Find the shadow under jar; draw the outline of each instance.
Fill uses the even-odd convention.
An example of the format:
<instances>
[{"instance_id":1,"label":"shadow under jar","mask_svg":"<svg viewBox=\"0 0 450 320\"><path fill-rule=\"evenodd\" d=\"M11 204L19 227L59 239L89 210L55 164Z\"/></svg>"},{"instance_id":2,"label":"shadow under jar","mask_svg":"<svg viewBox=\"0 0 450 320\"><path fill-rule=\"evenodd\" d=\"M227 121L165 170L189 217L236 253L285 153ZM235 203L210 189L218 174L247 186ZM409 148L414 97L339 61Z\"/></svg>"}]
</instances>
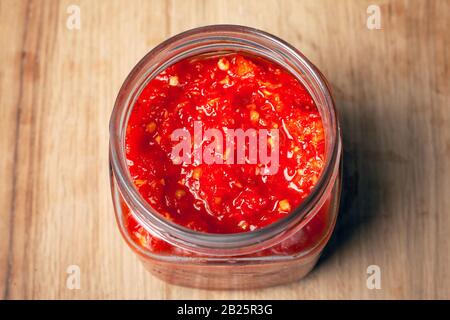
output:
<instances>
[{"instance_id":1,"label":"shadow under jar","mask_svg":"<svg viewBox=\"0 0 450 320\"><path fill-rule=\"evenodd\" d=\"M315 265L334 228L337 216L341 183L341 135L333 100L323 75L297 50L285 42L267 33L247 27L227 25L217 25L194 29L172 37L149 52L133 69L120 89L110 121L110 152L111 186L116 218L121 233L126 242L139 257L150 272L169 283L185 286L212 289L231 289L263 287L292 282L305 276ZM172 66L187 59L231 55L235 55L268 61L291 75L306 89L319 113L324 132L323 145L324 153L323 166L314 184L297 206L288 209L282 217L262 226L231 233L209 232L193 229L175 222L160 212L141 193L134 177L130 174L126 143L127 129L132 111L144 89L153 79Z\"/></svg>"}]
</instances>

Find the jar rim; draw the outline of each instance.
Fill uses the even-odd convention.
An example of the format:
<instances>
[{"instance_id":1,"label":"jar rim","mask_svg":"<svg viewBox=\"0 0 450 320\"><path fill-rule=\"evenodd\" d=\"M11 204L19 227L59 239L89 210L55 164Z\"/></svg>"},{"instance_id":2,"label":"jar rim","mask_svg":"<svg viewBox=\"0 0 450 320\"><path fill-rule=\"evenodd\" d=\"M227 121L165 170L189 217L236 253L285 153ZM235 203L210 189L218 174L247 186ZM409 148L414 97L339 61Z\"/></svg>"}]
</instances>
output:
<instances>
[{"instance_id":1,"label":"jar rim","mask_svg":"<svg viewBox=\"0 0 450 320\"><path fill-rule=\"evenodd\" d=\"M336 179L341 153L341 134L334 103L327 82L320 72L302 53L286 42L264 31L239 25L211 25L185 31L166 40L146 54L128 75L119 91L110 120L110 159L111 169L117 181L118 188L126 203L132 208L131 212L133 216L146 230L172 244L194 252L220 255L235 255L251 253L274 245L302 227L308 221L307 217L313 217L325 199L324 194L330 193ZM125 133L129 116L138 96L147 83L163 70L172 64L187 57L194 56L202 52L210 52L225 47L235 48L229 51L242 51L267 58L283 66L305 85L305 76L309 76L322 101L323 106L329 114L330 130L324 130L329 143L324 167L315 186L298 207L285 217L260 229L240 233L226 234L206 233L196 231L170 221L158 213L141 195L135 186L131 178L126 161L125 144ZM315 102L318 97L312 95ZM311 94L311 88L306 87Z\"/></svg>"}]
</instances>

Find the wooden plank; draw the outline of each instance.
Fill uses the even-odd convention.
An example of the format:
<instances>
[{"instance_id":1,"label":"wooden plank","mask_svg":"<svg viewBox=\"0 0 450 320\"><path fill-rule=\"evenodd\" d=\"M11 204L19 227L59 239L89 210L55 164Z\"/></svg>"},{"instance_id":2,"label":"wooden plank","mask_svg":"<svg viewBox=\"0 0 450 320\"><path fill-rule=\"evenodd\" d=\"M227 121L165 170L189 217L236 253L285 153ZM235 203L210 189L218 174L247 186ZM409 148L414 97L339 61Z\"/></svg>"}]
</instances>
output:
<instances>
[{"instance_id":1,"label":"wooden plank","mask_svg":"<svg viewBox=\"0 0 450 320\"><path fill-rule=\"evenodd\" d=\"M0 175L2 179L0 186L0 202L3 207L0 217L0 293L2 297L7 295L8 286L7 284L11 270L10 260L12 256L10 248L12 237L12 218L14 210L15 196L14 190L16 183L15 175L18 143L20 108L21 103L23 59L22 49L25 39L25 27L28 19L26 3L17 3L13 6L5 2L0 2L0 23L2 35L0 38L1 60L8 68L2 68L0 75L0 107L1 124L0 129L0 152L1 156L0 167ZM20 25L16 25L16 21L20 21Z\"/></svg>"}]
</instances>

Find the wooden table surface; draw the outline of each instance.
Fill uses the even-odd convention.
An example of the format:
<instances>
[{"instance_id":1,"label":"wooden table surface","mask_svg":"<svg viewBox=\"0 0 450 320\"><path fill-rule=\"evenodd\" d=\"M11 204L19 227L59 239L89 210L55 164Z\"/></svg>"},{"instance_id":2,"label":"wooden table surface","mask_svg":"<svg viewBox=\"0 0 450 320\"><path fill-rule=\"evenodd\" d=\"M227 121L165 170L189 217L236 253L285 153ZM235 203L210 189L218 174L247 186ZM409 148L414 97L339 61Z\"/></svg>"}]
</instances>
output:
<instances>
[{"instance_id":1,"label":"wooden table surface","mask_svg":"<svg viewBox=\"0 0 450 320\"><path fill-rule=\"evenodd\" d=\"M0 196L0 297L8 299L67 298L71 299L128 298L146 299L203 298L231 299L388 298L450 298L450 1L388 1L382 0L356 1L252 1L234 0L212 1L122 1L111 0L24 1L0 0ZM304 280L285 286L253 291L204 291L168 285L149 275L122 239L115 224L108 177L108 121L119 87L130 70L145 53L171 35L198 26L218 23L242 24L262 29L283 38L301 50L321 69L331 83L338 105L344 133L344 190L338 228L317 268ZM369 290L366 285L368 265L378 265L381 270L381 290ZM369 4L378 5L381 10L381 30L369 30L366 24ZM71 265L80 266L81 287L78 291L66 287L67 269ZM80 30L67 28L69 5L79 5L81 24Z\"/></svg>"}]
</instances>

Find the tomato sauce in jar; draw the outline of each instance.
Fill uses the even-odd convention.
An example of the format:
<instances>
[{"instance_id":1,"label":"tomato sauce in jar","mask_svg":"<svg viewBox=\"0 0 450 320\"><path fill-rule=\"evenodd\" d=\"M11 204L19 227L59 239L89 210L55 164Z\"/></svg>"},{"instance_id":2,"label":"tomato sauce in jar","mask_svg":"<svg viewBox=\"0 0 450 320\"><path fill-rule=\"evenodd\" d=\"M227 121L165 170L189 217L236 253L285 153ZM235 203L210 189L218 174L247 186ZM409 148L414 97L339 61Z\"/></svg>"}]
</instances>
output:
<instances>
[{"instance_id":1,"label":"tomato sauce in jar","mask_svg":"<svg viewBox=\"0 0 450 320\"><path fill-rule=\"evenodd\" d=\"M131 182L138 194L161 220L198 234L226 236L262 231L296 213L306 200L310 198L324 172L326 163L330 153L327 149L326 130L319 108L310 92L301 81L284 67L264 57L242 51L205 52L181 59L158 72L141 87L124 125L124 158ZM116 206L116 212L120 210L119 225L130 245L139 247L138 252L150 270L169 282L202 287L233 288L276 284L286 279L286 275L280 274L261 284L255 283L254 277L267 277L266 273L289 267L293 262L264 264L261 260L250 271L266 266L266 271L248 275L249 282L242 276L234 276L232 271L226 269L229 262L254 257L266 258L305 256L302 265L293 275L297 278L307 273L313 266L330 235L335 222L339 187L337 182L315 207L313 214L306 214L297 228L281 241L263 246L258 250L215 254L220 248L215 251L196 250L165 238L158 232L145 225L119 191L120 204ZM187 262L182 266L159 260L154 256L220 259L214 266ZM185 279L188 270L191 275L193 270L207 280L192 284ZM113 193L117 188L113 176ZM253 263L243 263L241 267L247 267ZM153 257L144 257L147 251ZM214 277L222 279L215 282Z\"/></svg>"}]
</instances>

